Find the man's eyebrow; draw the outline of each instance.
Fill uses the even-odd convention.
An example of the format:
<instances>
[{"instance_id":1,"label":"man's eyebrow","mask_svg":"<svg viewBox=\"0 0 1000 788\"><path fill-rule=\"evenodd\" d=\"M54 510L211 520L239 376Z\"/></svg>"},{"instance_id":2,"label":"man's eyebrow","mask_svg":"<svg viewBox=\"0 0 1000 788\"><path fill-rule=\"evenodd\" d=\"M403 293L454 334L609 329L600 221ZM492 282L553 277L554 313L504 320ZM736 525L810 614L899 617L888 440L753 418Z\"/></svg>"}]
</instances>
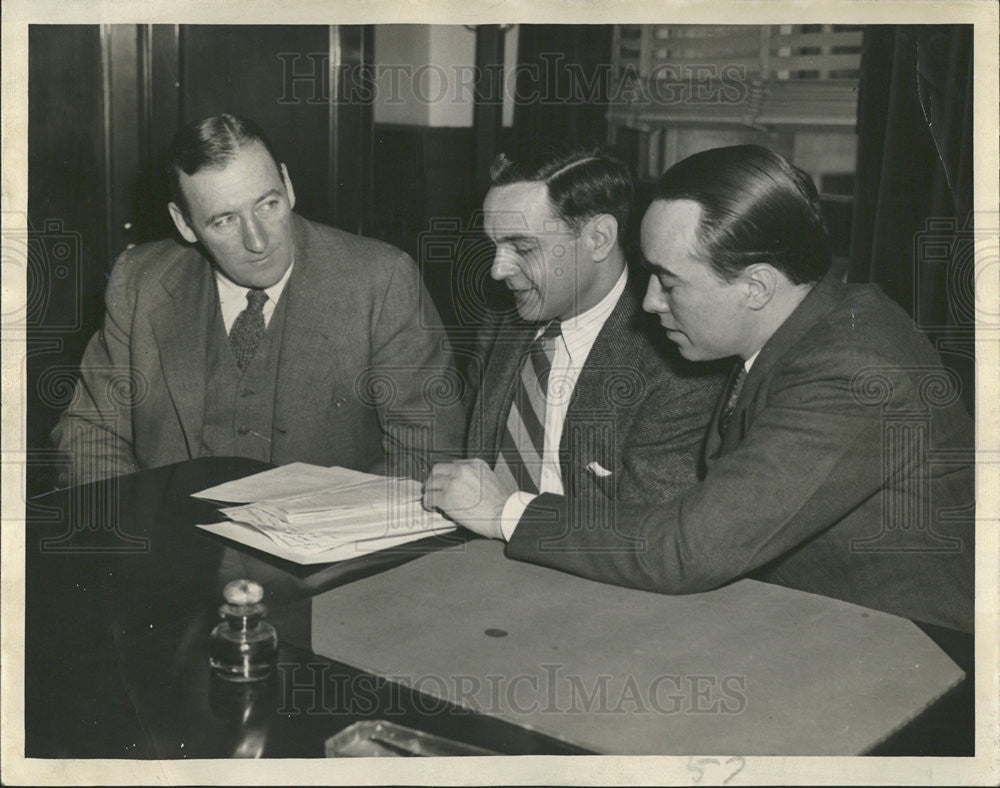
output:
<instances>
[{"instance_id":1,"label":"man's eyebrow","mask_svg":"<svg viewBox=\"0 0 1000 788\"><path fill-rule=\"evenodd\" d=\"M514 242L530 242L534 243L536 240L534 236L524 234L515 233L511 234L502 234L496 237L495 243Z\"/></svg>"},{"instance_id":2,"label":"man's eyebrow","mask_svg":"<svg viewBox=\"0 0 1000 788\"><path fill-rule=\"evenodd\" d=\"M211 215L206 218L205 223L207 225L211 224L218 220L222 218L233 214L233 211L224 211Z\"/></svg>"},{"instance_id":3,"label":"man's eyebrow","mask_svg":"<svg viewBox=\"0 0 1000 788\"><path fill-rule=\"evenodd\" d=\"M254 203L256 205L265 200L273 196L280 196L281 192L276 188L271 188L255 200ZM212 215L206 220L206 224L210 224L223 217L237 213L234 211L223 211L216 214Z\"/></svg>"},{"instance_id":4,"label":"man's eyebrow","mask_svg":"<svg viewBox=\"0 0 1000 788\"><path fill-rule=\"evenodd\" d=\"M673 279L680 279L680 277L668 268L659 264L651 262L645 255L639 255L639 263L645 270L654 275L667 277Z\"/></svg>"},{"instance_id":5,"label":"man's eyebrow","mask_svg":"<svg viewBox=\"0 0 1000 788\"><path fill-rule=\"evenodd\" d=\"M280 196L281 192L275 187L272 188L259 197L255 202L255 204L259 203L273 196Z\"/></svg>"}]
</instances>

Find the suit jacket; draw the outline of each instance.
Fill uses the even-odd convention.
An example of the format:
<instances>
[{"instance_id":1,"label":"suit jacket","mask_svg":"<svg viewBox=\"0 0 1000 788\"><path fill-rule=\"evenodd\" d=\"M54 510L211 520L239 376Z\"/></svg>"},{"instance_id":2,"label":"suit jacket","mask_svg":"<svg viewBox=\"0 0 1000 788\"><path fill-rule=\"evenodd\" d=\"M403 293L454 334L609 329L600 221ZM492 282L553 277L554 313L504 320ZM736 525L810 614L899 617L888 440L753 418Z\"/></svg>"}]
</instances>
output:
<instances>
[{"instance_id":1,"label":"suit jacket","mask_svg":"<svg viewBox=\"0 0 1000 788\"><path fill-rule=\"evenodd\" d=\"M620 506L614 520L571 519L565 499L543 494L528 507L507 549L507 555L613 583L667 593L700 592L747 575L956 629L972 630L974 592L973 467L971 423L960 401L957 379L945 372L936 353L903 312L873 285L845 285L830 276L817 285L764 346L746 378L724 441L717 436L718 406L706 447L706 480L670 501L655 505Z\"/></svg>"},{"instance_id":2,"label":"suit jacket","mask_svg":"<svg viewBox=\"0 0 1000 788\"><path fill-rule=\"evenodd\" d=\"M296 461L422 475L436 458L426 430L433 423L434 447L459 456L464 442L465 418L460 386L438 317L411 258L387 244L349 234L293 215L296 262L281 298L288 301L278 360L271 457L276 464ZM206 357L213 314L219 307L212 267L199 248L167 239L128 250L116 262L106 290L106 319L84 353L74 400L53 431L54 443L70 455L69 482L79 483L199 456L205 406Z\"/></svg>"},{"instance_id":3,"label":"suit jacket","mask_svg":"<svg viewBox=\"0 0 1000 788\"><path fill-rule=\"evenodd\" d=\"M701 444L724 378L718 367L687 363L664 338L655 320L641 310L642 283L638 277L632 277L594 342L571 396L559 445L563 485L574 506L605 509L609 500L656 501L671 497L698 481ZM494 465L515 390L520 365L539 326L508 318L488 326L480 343L486 360L478 396L472 410L469 434L469 453ZM611 475L587 468L594 462Z\"/></svg>"}]
</instances>

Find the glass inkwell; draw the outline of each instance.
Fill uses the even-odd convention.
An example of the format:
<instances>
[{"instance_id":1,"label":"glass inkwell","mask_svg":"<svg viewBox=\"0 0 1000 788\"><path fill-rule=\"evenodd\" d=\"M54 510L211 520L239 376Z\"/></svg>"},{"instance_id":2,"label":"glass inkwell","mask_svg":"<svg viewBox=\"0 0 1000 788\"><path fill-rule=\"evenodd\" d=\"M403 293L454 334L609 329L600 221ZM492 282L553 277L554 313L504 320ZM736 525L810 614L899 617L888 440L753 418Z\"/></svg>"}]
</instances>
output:
<instances>
[{"instance_id":1,"label":"glass inkwell","mask_svg":"<svg viewBox=\"0 0 1000 788\"><path fill-rule=\"evenodd\" d=\"M211 633L209 647L210 663L216 675L221 679L232 682L251 682L266 678L275 668L278 650L278 638L274 627L262 619L268 611L261 602L264 594L263 587L257 582L245 579L230 581L222 591L226 603L220 606L219 612L224 621L216 626Z\"/></svg>"}]
</instances>

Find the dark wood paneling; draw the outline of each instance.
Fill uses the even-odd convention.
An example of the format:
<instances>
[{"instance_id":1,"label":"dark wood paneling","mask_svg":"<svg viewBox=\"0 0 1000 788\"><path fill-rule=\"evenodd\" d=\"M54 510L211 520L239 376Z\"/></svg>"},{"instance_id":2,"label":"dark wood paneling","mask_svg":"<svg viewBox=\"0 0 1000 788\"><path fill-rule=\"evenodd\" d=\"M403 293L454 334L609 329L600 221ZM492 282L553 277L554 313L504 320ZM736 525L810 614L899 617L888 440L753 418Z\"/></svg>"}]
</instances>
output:
<instances>
[{"instance_id":1,"label":"dark wood paneling","mask_svg":"<svg viewBox=\"0 0 1000 788\"><path fill-rule=\"evenodd\" d=\"M145 153L140 137L143 125L142 106L145 66L139 55L140 25L107 25L102 27L104 54L104 77L108 150L106 176L110 212L107 232L112 253L117 254L135 241L136 207L143 199L143 189L138 177Z\"/></svg>"},{"instance_id":2,"label":"dark wood paneling","mask_svg":"<svg viewBox=\"0 0 1000 788\"><path fill-rule=\"evenodd\" d=\"M144 39L148 42L148 62L147 89L149 95L147 112L149 154L152 159L162 156L178 127L180 115L179 96L179 47L180 25L149 25Z\"/></svg>"},{"instance_id":3,"label":"dark wood paneling","mask_svg":"<svg viewBox=\"0 0 1000 788\"><path fill-rule=\"evenodd\" d=\"M502 97L503 83L502 72L494 66L504 63L504 48L505 32L502 25L477 25L476 30L476 60L477 80L475 88L474 124L475 136L475 184L478 191L484 193L488 190L490 183L490 166L497 151L498 138L502 125L503 102Z\"/></svg>"},{"instance_id":4,"label":"dark wood paneling","mask_svg":"<svg viewBox=\"0 0 1000 788\"><path fill-rule=\"evenodd\" d=\"M473 184L474 138L472 128L440 128L383 124L375 126L373 163L374 177L372 235L400 247L420 262L421 235L435 227L448 222L464 228L481 205L482 195L477 195ZM424 270L430 287L436 272Z\"/></svg>"},{"instance_id":5,"label":"dark wood paneling","mask_svg":"<svg viewBox=\"0 0 1000 788\"><path fill-rule=\"evenodd\" d=\"M25 436L29 455L28 494L47 488L51 481L30 452L49 447L48 433L68 401L69 371L81 355L86 339L96 330L102 311L102 295L111 258L105 230L110 217L106 206L101 29L96 25L55 26L33 25L29 27L28 218L31 229L26 250L28 312L27 325L26 395L29 405Z\"/></svg>"},{"instance_id":6,"label":"dark wood paneling","mask_svg":"<svg viewBox=\"0 0 1000 788\"><path fill-rule=\"evenodd\" d=\"M330 26L329 41L331 70L330 74L331 94L336 100L329 102L329 154L330 168L329 187L330 223L350 232L366 235L373 221L371 206L372 184L373 113L372 100L374 96L370 70L374 54L374 30L372 26L348 25Z\"/></svg>"},{"instance_id":7,"label":"dark wood paneling","mask_svg":"<svg viewBox=\"0 0 1000 788\"><path fill-rule=\"evenodd\" d=\"M80 234L80 260L87 271L106 270L107 247L104 232L106 209L104 198L104 132L100 29L97 25L75 26L54 26L32 25L29 29L29 183L28 206L29 217L35 230L43 230L48 223L60 223L65 231ZM36 327L51 327L53 313L64 310L56 308L37 313ZM85 285L99 281L100 275L85 276Z\"/></svg>"},{"instance_id":8,"label":"dark wood paneling","mask_svg":"<svg viewBox=\"0 0 1000 788\"><path fill-rule=\"evenodd\" d=\"M372 235L395 245L410 254L420 267L424 281L446 325L455 328L461 325L461 316L456 310L453 284L458 278L456 267L462 263L457 257L425 254L429 243L453 244L458 249L464 236L468 235L471 216L481 205L474 193L473 181L475 141L472 128L438 128L401 125L379 124L375 126L374 179L374 217Z\"/></svg>"},{"instance_id":9,"label":"dark wood paneling","mask_svg":"<svg viewBox=\"0 0 1000 788\"><path fill-rule=\"evenodd\" d=\"M484 196L474 185L476 144L473 128L439 128L378 123L375 128L374 175L374 220L371 235L393 244L410 254L420 267L423 279L451 336L462 366L486 309L509 307L507 290L488 276L493 249L484 241L479 220Z\"/></svg>"},{"instance_id":10,"label":"dark wood paneling","mask_svg":"<svg viewBox=\"0 0 1000 788\"><path fill-rule=\"evenodd\" d=\"M164 171L164 154L179 125L180 108L179 103L180 86L179 79L179 25L138 25L139 95L138 141L141 163L136 178L136 199L133 208L134 219L130 242L141 243L166 237L174 231L166 206L169 199L169 192Z\"/></svg>"}]
</instances>

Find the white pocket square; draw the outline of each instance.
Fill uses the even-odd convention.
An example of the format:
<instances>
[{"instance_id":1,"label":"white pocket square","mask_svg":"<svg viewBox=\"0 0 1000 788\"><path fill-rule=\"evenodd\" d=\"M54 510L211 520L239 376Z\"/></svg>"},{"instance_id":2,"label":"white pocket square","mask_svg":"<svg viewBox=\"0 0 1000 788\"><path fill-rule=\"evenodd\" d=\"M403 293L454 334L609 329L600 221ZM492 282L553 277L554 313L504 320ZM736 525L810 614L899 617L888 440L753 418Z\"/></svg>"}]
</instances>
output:
<instances>
[{"instance_id":1,"label":"white pocket square","mask_svg":"<svg viewBox=\"0 0 1000 788\"><path fill-rule=\"evenodd\" d=\"M597 477L602 478L612 475L612 471L607 470L596 461L592 461L585 467Z\"/></svg>"}]
</instances>

